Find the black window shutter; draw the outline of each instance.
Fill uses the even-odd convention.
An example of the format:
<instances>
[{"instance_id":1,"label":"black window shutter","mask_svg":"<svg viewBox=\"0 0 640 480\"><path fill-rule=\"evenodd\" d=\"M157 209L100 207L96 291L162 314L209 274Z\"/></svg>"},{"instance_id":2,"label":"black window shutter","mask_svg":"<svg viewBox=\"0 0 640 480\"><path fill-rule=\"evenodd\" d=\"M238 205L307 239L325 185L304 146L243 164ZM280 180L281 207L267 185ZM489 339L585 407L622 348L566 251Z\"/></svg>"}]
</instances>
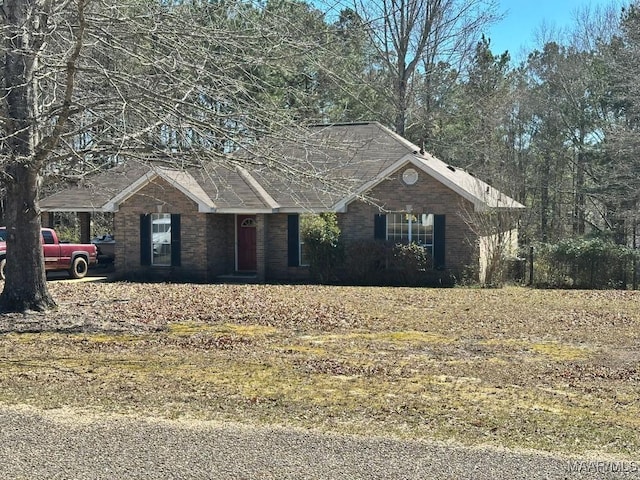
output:
<instances>
[{"instance_id":1,"label":"black window shutter","mask_svg":"<svg viewBox=\"0 0 640 480\"><path fill-rule=\"evenodd\" d=\"M181 219L180 214L171 214L171 266L181 266Z\"/></svg>"},{"instance_id":2,"label":"black window shutter","mask_svg":"<svg viewBox=\"0 0 640 480\"><path fill-rule=\"evenodd\" d=\"M434 215L434 237L433 254L434 268L441 269L445 267L445 215Z\"/></svg>"},{"instance_id":3,"label":"black window shutter","mask_svg":"<svg viewBox=\"0 0 640 480\"><path fill-rule=\"evenodd\" d=\"M374 239L379 240L386 240L386 233L387 228L386 221L386 214L376 214L374 220Z\"/></svg>"},{"instance_id":4,"label":"black window shutter","mask_svg":"<svg viewBox=\"0 0 640 480\"><path fill-rule=\"evenodd\" d=\"M151 214L140 214L140 259L141 265L151 265L151 259L152 249L151 242L152 238L151 231Z\"/></svg>"},{"instance_id":5,"label":"black window shutter","mask_svg":"<svg viewBox=\"0 0 640 480\"><path fill-rule=\"evenodd\" d=\"M288 266L293 267L299 266L299 218L299 214L290 214L288 217Z\"/></svg>"}]
</instances>

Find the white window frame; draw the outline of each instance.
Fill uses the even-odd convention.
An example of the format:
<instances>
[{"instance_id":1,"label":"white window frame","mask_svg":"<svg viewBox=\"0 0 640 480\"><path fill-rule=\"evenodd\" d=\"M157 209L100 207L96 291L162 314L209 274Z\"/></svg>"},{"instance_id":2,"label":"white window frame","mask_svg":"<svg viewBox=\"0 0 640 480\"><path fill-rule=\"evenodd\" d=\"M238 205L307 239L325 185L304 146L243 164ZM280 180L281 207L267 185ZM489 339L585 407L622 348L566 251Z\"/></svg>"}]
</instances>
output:
<instances>
[{"instance_id":1,"label":"white window frame","mask_svg":"<svg viewBox=\"0 0 640 480\"><path fill-rule=\"evenodd\" d=\"M433 256L434 234L434 227L435 215L430 213L396 212L387 214L386 219L387 223L386 228L386 237L388 241L395 243L416 243L420 245ZM411 224L411 235L409 235L409 227Z\"/></svg>"},{"instance_id":2,"label":"white window frame","mask_svg":"<svg viewBox=\"0 0 640 480\"><path fill-rule=\"evenodd\" d=\"M154 266L171 266L171 214L167 213L151 213L151 264Z\"/></svg>"}]
</instances>

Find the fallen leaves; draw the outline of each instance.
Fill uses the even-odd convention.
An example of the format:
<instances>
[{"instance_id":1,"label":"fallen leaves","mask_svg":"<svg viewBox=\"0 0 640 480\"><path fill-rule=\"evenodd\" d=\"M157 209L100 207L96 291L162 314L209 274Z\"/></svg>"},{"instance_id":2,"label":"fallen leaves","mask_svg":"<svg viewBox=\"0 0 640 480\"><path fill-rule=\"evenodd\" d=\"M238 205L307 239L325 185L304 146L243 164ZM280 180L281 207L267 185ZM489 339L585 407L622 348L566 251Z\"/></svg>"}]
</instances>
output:
<instances>
[{"instance_id":1,"label":"fallen leaves","mask_svg":"<svg viewBox=\"0 0 640 480\"><path fill-rule=\"evenodd\" d=\"M185 416L253 422L280 423L353 432L453 439L467 443L485 442L566 451L603 449L620 455L640 448L635 430L640 413L640 293L534 290L507 288L499 290L344 287L298 285L220 285L50 282L49 286L60 307L46 314L0 316L0 402L29 403L45 407L72 406L169 417Z\"/></svg>"}]
</instances>

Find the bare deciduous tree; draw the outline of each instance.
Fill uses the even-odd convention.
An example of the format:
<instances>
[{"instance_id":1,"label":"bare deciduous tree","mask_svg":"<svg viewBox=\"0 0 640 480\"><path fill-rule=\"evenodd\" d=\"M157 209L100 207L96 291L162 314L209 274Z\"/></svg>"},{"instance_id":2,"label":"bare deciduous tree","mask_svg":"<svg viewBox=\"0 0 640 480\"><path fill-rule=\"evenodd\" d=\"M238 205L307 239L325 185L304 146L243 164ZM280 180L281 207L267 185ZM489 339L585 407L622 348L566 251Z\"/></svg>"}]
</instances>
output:
<instances>
[{"instance_id":1,"label":"bare deciduous tree","mask_svg":"<svg viewBox=\"0 0 640 480\"><path fill-rule=\"evenodd\" d=\"M518 242L518 224L523 210L517 209L510 210L491 208L484 210L470 210L463 207L460 214L473 233L472 237L478 252L479 264L478 279L481 285L490 287L501 286L504 282L510 260L514 260L518 254L517 248Z\"/></svg>"},{"instance_id":2,"label":"bare deciduous tree","mask_svg":"<svg viewBox=\"0 0 640 480\"><path fill-rule=\"evenodd\" d=\"M3 78L0 111L0 163L3 168L2 182L6 188L7 259L5 284L0 300L3 311L46 310L56 305L47 288L40 243L40 215L38 200L40 185L46 175L77 176L121 162L128 157L151 159L185 167L214 161L230 163L229 152L252 148L255 139L276 131L291 140L302 125L283 101L290 86L273 81L276 76L285 74L292 64L316 51L319 45L301 41L298 30L282 19L281 13L259 5L236 1L82 0L6 0L1 4L3 47ZM270 168L287 168L286 163L264 157Z\"/></svg>"},{"instance_id":3,"label":"bare deciduous tree","mask_svg":"<svg viewBox=\"0 0 640 480\"><path fill-rule=\"evenodd\" d=\"M412 81L417 70L428 79L439 62L457 66L473 54L475 46L481 37L482 30L499 18L495 0L376 0L371 2L358 0L355 5L356 11L368 22L373 43L377 46L381 58L390 78L387 94L394 107L394 126L397 133L403 135L407 126L412 95Z\"/></svg>"}]
</instances>

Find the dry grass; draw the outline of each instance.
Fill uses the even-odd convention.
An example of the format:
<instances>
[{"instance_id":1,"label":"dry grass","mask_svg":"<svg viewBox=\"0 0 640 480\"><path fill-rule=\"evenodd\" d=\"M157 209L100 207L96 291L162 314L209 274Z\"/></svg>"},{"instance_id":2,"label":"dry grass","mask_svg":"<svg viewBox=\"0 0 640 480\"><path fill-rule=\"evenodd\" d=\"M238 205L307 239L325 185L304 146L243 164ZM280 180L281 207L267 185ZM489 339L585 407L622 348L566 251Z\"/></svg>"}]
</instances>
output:
<instances>
[{"instance_id":1,"label":"dry grass","mask_svg":"<svg viewBox=\"0 0 640 480\"><path fill-rule=\"evenodd\" d=\"M499 290L317 287L311 286L249 286L50 282L50 287L61 306L49 315L3 316L0 323L0 403L29 404L44 408L71 407L143 415L283 424L353 433L454 440L467 444L487 444L570 453L596 452L625 457L640 449L640 292L590 291L547 291L510 288Z\"/></svg>"}]
</instances>

